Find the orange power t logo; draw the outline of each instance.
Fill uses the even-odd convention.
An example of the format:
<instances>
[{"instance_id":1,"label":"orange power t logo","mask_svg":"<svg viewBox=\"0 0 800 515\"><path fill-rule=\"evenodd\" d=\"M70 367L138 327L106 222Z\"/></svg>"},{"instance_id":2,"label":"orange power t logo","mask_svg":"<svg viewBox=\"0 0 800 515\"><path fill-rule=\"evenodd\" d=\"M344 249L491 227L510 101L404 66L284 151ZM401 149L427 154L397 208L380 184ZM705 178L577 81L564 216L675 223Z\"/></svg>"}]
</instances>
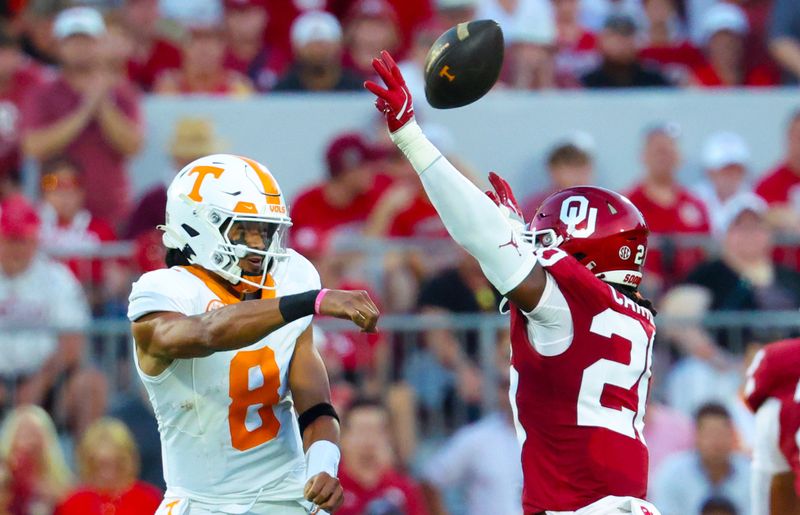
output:
<instances>
[{"instance_id":1,"label":"orange power t logo","mask_svg":"<svg viewBox=\"0 0 800 515\"><path fill-rule=\"evenodd\" d=\"M451 82L455 80L456 76L451 74L449 71L449 66L447 65L441 69L439 73L440 77L444 77L448 79Z\"/></svg>"},{"instance_id":2,"label":"orange power t logo","mask_svg":"<svg viewBox=\"0 0 800 515\"><path fill-rule=\"evenodd\" d=\"M173 509L176 505L180 503L180 499L171 502L165 505L168 509L167 515L172 515L173 513Z\"/></svg>"},{"instance_id":3,"label":"orange power t logo","mask_svg":"<svg viewBox=\"0 0 800 515\"><path fill-rule=\"evenodd\" d=\"M224 171L223 168L212 166L198 166L190 170L189 175L197 174L197 177L191 191L188 195L189 198L197 202L202 202L202 197L200 194L200 189L203 182L208 175L212 175L216 178L220 177Z\"/></svg>"}]
</instances>

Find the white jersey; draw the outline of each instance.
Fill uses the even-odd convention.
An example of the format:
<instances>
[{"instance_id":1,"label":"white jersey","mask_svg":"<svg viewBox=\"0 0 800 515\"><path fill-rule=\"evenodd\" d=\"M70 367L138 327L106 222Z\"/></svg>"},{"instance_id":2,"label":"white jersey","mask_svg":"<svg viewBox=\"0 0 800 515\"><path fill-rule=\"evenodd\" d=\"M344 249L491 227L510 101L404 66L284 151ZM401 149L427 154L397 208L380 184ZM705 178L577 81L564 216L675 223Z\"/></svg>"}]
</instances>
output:
<instances>
[{"instance_id":1,"label":"white jersey","mask_svg":"<svg viewBox=\"0 0 800 515\"><path fill-rule=\"evenodd\" d=\"M305 479L305 461L299 429L288 385L288 372L297 337L310 325L312 317L308 316L288 324L256 343L238 350L219 352L207 357L175 360L159 376L148 376L137 366L138 373L145 385L157 419L161 439L164 471L168 496L184 497L209 504L251 504L259 500L281 501L302 499ZM149 313L165 311L196 315L239 301L223 288L210 280L206 272L196 267L175 267L144 274L132 287L128 315L132 322ZM319 276L311 263L294 251L290 251L290 258L281 265L275 290L263 290L262 298L287 295L320 288Z\"/></svg>"}]
</instances>

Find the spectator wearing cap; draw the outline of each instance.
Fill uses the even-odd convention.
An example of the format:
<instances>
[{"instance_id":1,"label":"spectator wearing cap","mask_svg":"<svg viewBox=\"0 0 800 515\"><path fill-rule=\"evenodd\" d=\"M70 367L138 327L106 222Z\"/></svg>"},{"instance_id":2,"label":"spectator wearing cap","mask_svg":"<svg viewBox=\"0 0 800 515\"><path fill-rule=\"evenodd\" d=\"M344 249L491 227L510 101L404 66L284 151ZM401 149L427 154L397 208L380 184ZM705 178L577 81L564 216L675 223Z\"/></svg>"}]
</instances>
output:
<instances>
[{"instance_id":1,"label":"spectator wearing cap","mask_svg":"<svg viewBox=\"0 0 800 515\"><path fill-rule=\"evenodd\" d=\"M227 49L225 59L225 67L245 75L251 80L257 90L263 92L268 91L274 87L279 77L288 66L289 56L277 47L266 42L265 31L269 18L267 6L265 0L225 0L225 29L227 40Z\"/></svg>"},{"instance_id":2,"label":"spectator wearing cap","mask_svg":"<svg viewBox=\"0 0 800 515\"><path fill-rule=\"evenodd\" d=\"M378 201L392 181L384 176L375 174L374 160L378 157L374 149L370 148L361 136L355 133L347 133L337 137L329 144L325 156L329 177L326 181L300 193L292 204L291 215L293 223L292 238L298 241L311 237L322 238L326 237L330 231L364 223Z\"/></svg>"},{"instance_id":3,"label":"spectator wearing cap","mask_svg":"<svg viewBox=\"0 0 800 515\"><path fill-rule=\"evenodd\" d=\"M121 9L121 21L133 41L133 48L127 64L128 75L131 81L147 92L151 91L158 76L167 70L180 68L181 62L181 53L179 48L160 33L159 25L160 13L158 0L125 0Z\"/></svg>"},{"instance_id":4,"label":"spectator wearing cap","mask_svg":"<svg viewBox=\"0 0 800 515\"><path fill-rule=\"evenodd\" d=\"M337 511L337 515L358 515L368 513L402 513L406 515L428 515L421 489L412 478L404 474L398 469L391 439L392 420L386 407L378 401L360 399L351 404L342 420L342 435L341 439L342 459L338 477L345 492L343 505Z\"/></svg>"},{"instance_id":5,"label":"spectator wearing cap","mask_svg":"<svg viewBox=\"0 0 800 515\"><path fill-rule=\"evenodd\" d=\"M695 449L677 455L667 460L661 467L654 478L651 498L663 515L678 515L699 514L705 501L712 496L724 496L732 500L740 513L749 513L749 490L750 467L748 458L736 450L736 433L730 413L720 404L706 404L699 409L695 417L696 434Z\"/></svg>"},{"instance_id":6,"label":"spectator wearing cap","mask_svg":"<svg viewBox=\"0 0 800 515\"><path fill-rule=\"evenodd\" d=\"M599 64L599 56L597 48L597 38L595 34L583 25L579 17L580 9L580 0L550 0L552 4L556 27L556 52L555 61L556 73L561 76L570 77L576 80Z\"/></svg>"},{"instance_id":7,"label":"spectator wearing cap","mask_svg":"<svg viewBox=\"0 0 800 515\"><path fill-rule=\"evenodd\" d=\"M439 23L446 27L451 27L461 23L471 21L476 19L476 11L479 1L477 0L435 0L435 15Z\"/></svg>"},{"instance_id":8,"label":"spectator wearing cap","mask_svg":"<svg viewBox=\"0 0 800 515\"><path fill-rule=\"evenodd\" d=\"M59 40L60 70L55 80L38 88L28 96L23 113L22 145L25 153L41 162L62 155L76 162L83 172L87 208L92 214L113 224L119 224L127 214L130 201L127 160L139 150L143 139L138 97L134 89L126 82L118 82L103 61L100 51L101 39L105 34L105 25L99 13L91 8L81 7L66 10L59 14L54 25L54 33Z\"/></svg>"},{"instance_id":9,"label":"spectator wearing cap","mask_svg":"<svg viewBox=\"0 0 800 515\"><path fill-rule=\"evenodd\" d=\"M705 65L705 58L702 53L687 37L677 9L676 0L644 0L644 11L647 23L646 28L642 35L641 47L639 55L643 62L649 62L654 63L661 67L664 73L673 83L681 85L689 85L692 70Z\"/></svg>"},{"instance_id":10,"label":"spectator wearing cap","mask_svg":"<svg viewBox=\"0 0 800 515\"><path fill-rule=\"evenodd\" d=\"M599 38L599 46L601 61L597 67L582 77L582 82L585 87L594 89L609 88L655 87L665 87L671 85L660 71L642 64L638 58L636 40L637 27L633 18L623 15L612 15L606 21Z\"/></svg>"},{"instance_id":11,"label":"spectator wearing cap","mask_svg":"<svg viewBox=\"0 0 800 515\"><path fill-rule=\"evenodd\" d=\"M402 41L396 12L390 3L385 0L358 0L349 10L345 18L343 33L344 44L346 49L344 59L345 65L364 77L370 77L375 74L371 61L384 49L395 55L400 48Z\"/></svg>"},{"instance_id":12,"label":"spectator wearing cap","mask_svg":"<svg viewBox=\"0 0 800 515\"><path fill-rule=\"evenodd\" d=\"M179 69L165 71L158 76L154 88L155 93L168 94L234 95L243 96L253 92L252 82L246 76L234 70L224 68L226 43L222 20L201 10L186 20L187 28L182 47L182 63Z\"/></svg>"},{"instance_id":13,"label":"spectator wearing cap","mask_svg":"<svg viewBox=\"0 0 800 515\"><path fill-rule=\"evenodd\" d=\"M279 81L274 91L316 92L321 91L360 91L363 87L363 79L352 71L342 66L342 29L337 19L329 13L318 11L312 11L299 16L292 25L291 37L294 60L290 69Z\"/></svg>"},{"instance_id":14,"label":"spectator wearing cap","mask_svg":"<svg viewBox=\"0 0 800 515\"><path fill-rule=\"evenodd\" d=\"M777 84L777 79L768 68L758 63L745 63L744 43L749 27L746 15L740 7L730 3L717 3L706 11L701 23L703 50L707 63L694 69L691 83L703 87L770 86Z\"/></svg>"},{"instance_id":15,"label":"spectator wearing cap","mask_svg":"<svg viewBox=\"0 0 800 515\"><path fill-rule=\"evenodd\" d=\"M401 39L400 53L404 54L413 41L414 35L419 28L432 20L434 16L434 8L435 0L387 0L396 16L396 24ZM346 20L348 11L352 9L354 4L362 0L328 0L326 4L327 10L342 20Z\"/></svg>"},{"instance_id":16,"label":"spectator wearing cap","mask_svg":"<svg viewBox=\"0 0 800 515\"><path fill-rule=\"evenodd\" d=\"M93 216L85 207L85 189L82 183L82 172L75 163L67 159L56 158L43 164L41 171L41 189L43 202L40 209L42 224L41 233L42 247L45 252L61 256L63 263L67 265L89 294L93 305L96 303L101 284L104 279L102 260L83 257L97 251L102 243L116 240L114 232L108 223Z\"/></svg>"},{"instance_id":17,"label":"spectator wearing cap","mask_svg":"<svg viewBox=\"0 0 800 515\"><path fill-rule=\"evenodd\" d=\"M718 234L722 228L724 207L738 195L749 192L750 188L747 182L747 175L750 158L750 151L748 145L738 133L723 131L710 135L705 142L702 151L702 164L706 174L706 180L697 185L694 189L694 193L704 204L710 220L712 232Z\"/></svg>"},{"instance_id":18,"label":"spectator wearing cap","mask_svg":"<svg viewBox=\"0 0 800 515\"><path fill-rule=\"evenodd\" d=\"M593 32L598 32L602 30L607 19L611 16L616 16L620 15L632 18L638 24L643 23L645 16L643 12L643 0L580 0L580 18L583 25Z\"/></svg>"},{"instance_id":19,"label":"spectator wearing cap","mask_svg":"<svg viewBox=\"0 0 800 515\"><path fill-rule=\"evenodd\" d=\"M543 191L538 192L524 199L521 205L526 220L532 219L538 208L544 200L552 194L563 189L581 185L588 185L593 183L594 167L594 158L592 154L593 142L588 134L579 134L574 137L559 143L552 147L547 156L547 168L550 179L550 185Z\"/></svg>"},{"instance_id":20,"label":"spectator wearing cap","mask_svg":"<svg viewBox=\"0 0 800 515\"><path fill-rule=\"evenodd\" d=\"M660 124L647 129L644 139L642 158L645 170L642 181L627 193L627 197L640 209L652 234L668 235L673 234L708 234L710 230L708 215L702 202L678 182L677 175L681 160L678 144L679 128L673 124ZM671 253L661 252L651 247L646 258L645 265L652 279L668 283L677 278L682 278L702 257L702 252L694 249L682 249Z\"/></svg>"},{"instance_id":21,"label":"spectator wearing cap","mask_svg":"<svg viewBox=\"0 0 800 515\"><path fill-rule=\"evenodd\" d=\"M786 132L786 149L782 162L772 169L767 171L757 184L755 189L756 193L766 200L769 205L769 220L777 229L800 234L800 108L791 115Z\"/></svg>"},{"instance_id":22,"label":"spectator wearing cap","mask_svg":"<svg viewBox=\"0 0 800 515\"><path fill-rule=\"evenodd\" d=\"M775 0L772 9L768 38L769 49L772 56L783 70L783 83L797 84L800 80L800 11L795 0Z\"/></svg>"},{"instance_id":23,"label":"spectator wearing cap","mask_svg":"<svg viewBox=\"0 0 800 515\"><path fill-rule=\"evenodd\" d=\"M17 186L20 178L21 155L20 140L21 113L27 96L45 82L47 75L41 66L22 54L19 45L8 24L2 23L0 27L0 121L0 192L0 198L6 195Z\"/></svg>"},{"instance_id":24,"label":"spectator wearing cap","mask_svg":"<svg viewBox=\"0 0 800 515\"><path fill-rule=\"evenodd\" d=\"M524 14L514 19L511 26L506 29L507 46L503 78L505 83L514 89L537 90L572 87L579 87L576 80L559 81L556 72L555 62L556 48L556 31L551 8L545 4L534 4L540 6L537 12L533 7Z\"/></svg>"},{"instance_id":25,"label":"spectator wearing cap","mask_svg":"<svg viewBox=\"0 0 800 515\"><path fill-rule=\"evenodd\" d=\"M0 379L7 392L15 392L16 396L7 396L6 401L16 398L17 402L43 405L51 414L59 426L80 432L105 411L106 387L104 375L81 366L85 338L84 332L90 320L88 303L79 283L67 267L45 256L41 251L39 242L41 222L33 206L22 195L14 195L0 204L0 355Z\"/></svg>"}]
</instances>

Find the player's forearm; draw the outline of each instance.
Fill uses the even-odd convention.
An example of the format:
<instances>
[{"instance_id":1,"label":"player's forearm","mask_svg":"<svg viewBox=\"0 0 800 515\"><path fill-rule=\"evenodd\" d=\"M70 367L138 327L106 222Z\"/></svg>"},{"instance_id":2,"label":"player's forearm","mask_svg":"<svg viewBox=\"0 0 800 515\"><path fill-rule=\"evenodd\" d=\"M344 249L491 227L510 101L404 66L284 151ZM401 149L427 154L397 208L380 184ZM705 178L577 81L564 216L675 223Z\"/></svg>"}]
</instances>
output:
<instances>
[{"instance_id":1,"label":"player's forearm","mask_svg":"<svg viewBox=\"0 0 800 515\"><path fill-rule=\"evenodd\" d=\"M786 70L794 75L795 77L800 78L800 44L796 41L790 38L783 37L769 41L769 48L774 59Z\"/></svg>"},{"instance_id":2,"label":"player's forearm","mask_svg":"<svg viewBox=\"0 0 800 515\"><path fill-rule=\"evenodd\" d=\"M413 120L391 135L392 139L406 156L419 175L427 195L439 214L448 232L454 240L478 260L486 276L501 293L505 294L519 284L529 273L535 261L535 257L528 246L519 238L511 224L490 199L455 168L422 133L418 125Z\"/></svg>"},{"instance_id":3,"label":"player's forearm","mask_svg":"<svg viewBox=\"0 0 800 515\"><path fill-rule=\"evenodd\" d=\"M333 443L338 446L340 435L340 426L338 421L334 418L330 416L321 416L308 425L305 429L302 436L304 451L307 451L316 441L328 441Z\"/></svg>"}]
</instances>

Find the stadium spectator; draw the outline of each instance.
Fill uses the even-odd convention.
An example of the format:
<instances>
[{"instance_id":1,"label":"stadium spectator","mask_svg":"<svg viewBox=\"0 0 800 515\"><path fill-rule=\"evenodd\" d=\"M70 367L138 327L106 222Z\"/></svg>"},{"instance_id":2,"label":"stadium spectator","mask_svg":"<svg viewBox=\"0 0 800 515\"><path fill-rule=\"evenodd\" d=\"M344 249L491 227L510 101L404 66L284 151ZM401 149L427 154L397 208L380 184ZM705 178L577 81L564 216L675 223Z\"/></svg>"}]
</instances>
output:
<instances>
[{"instance_id":1,"label":"stadium spectator","mask_svg":"<svg viewBox=\"0 0 800 515\"><path fill-rule=\"evenodd\" d=\"M181 63L181 52L172 42L163 37L159 30L160 13L158 0L125 0L121 10L122 16L122 23L127 30L133 42L133 49L127 65L129 79L145 91L151 91L157 78L163 71L179 68Z\"/></svg>"},{"instance_id":2,"label":"stadium spectator","mask_svg":"<svg viewBox=\"0 0 800 515\"><path fill-rule=\"evenodd\" d=\"M139 514L154 513L161 502L162 494L155 486L137 480L139 465L138 450L132 434L121 421L111 418L103 418L93 423L82 436L76 450L80 483L55 510L55 515L104 515L109 513L124 514Z\"/></svg>"},{"instance_id":3,"label":"stadium spectator","mask_svg":"<svg viewBox=\"0 0 800 515\"><path fill-rule=\"evenodd\" d=\"M597 66L599 59L597 48L597 37L582 24L579 17L581 3L577 0L551 0L557 32L556 43L557 47L555 61L557 76L570 77L576 80Z\"/></svg>"},{"instance_id":4,"label":"stadium spectator","mask_svg":"<svg viewBox=\"0 0 800 515\"><path fill-rule=\"evenodd\" d=\"M531 220L542 201L552 194L563 189L580 185L593 184L594 160L591 151L593 144L591 137L586 134L578 133L573 137L552 147L547 156L547 168L550 179L550 185L544 190L533 194L522 201L521 206L526 220Z\"/></svg>"},{"instance_id":5,"label":"stadium spectator","mask_svg":"<svg viewBox=\"0 0 800 515\"><path fill-rule=\"evenodd\" d=\"M464 515L482 515L490 513L507 514L518 513L522 486L522 472L519 458L520 448L514 425L514 417L508 395L508 377L497 381L497 409L480 420L460 429L444 443L426 463L423 472L423 489L432 515L445 515L449 513L445 506L446 492L455 491L462 492L466 498Z\"/></svg>"},{"instance_id":6,"label":"stadium spectator","mask_svg":"<svg viewBox=\"0 0 800 515\"><path fill-rule=\"evenodd\" d=\"M690 234L703 235L708 234L710 227L708 216L701 201L678 183L677 174L681 159L678 143L680 130L676 125L668 123L655 125L647 129L645 135L642 156L645 172L641 183L628 192L627 196L641 211L652 234ZM694 249L676 250L667 245L659 251L651 247L648 251L645 261L648 273L645 277L658 287L657 281L669 283L684 276L702 257L702 253Z\"/></svg>"},{"instance_id":7,"label":"stadium spectator","mask_svg":"<svg viewBox=\"0 0 800 515\"><path fill-rule=\"evenodd\" d=\"M750 159L750 151L748 145L738 133L724 131L711 134L704 143L702 154L702 163L707 178L694 188L694 194L702 201L709 216L712 232L716 234L721 234L725 206L740 194L749 192L750 188L747 179L748 168Z\"/></svg>"},{"instance_id":8,"label":"stadium spectator","mask_svg":"<svg viewBox=\"0 0 800 515\"><path fill-rule=\"evenodd\" d=\"M5 462L0 458L0 515L13 515L10 510L13 502L12 481L11 475Z\"/></svg>"},{"instance_id":9,"label":"stadium spectator","mask_svg":"<svg viewBox=\"0 0 800 515\"><path fill-rule=\"evenodd\" d=\"M446 27L451 27L461 23L476 19L476 11L479 1L477 0L435 0L435 15L438 23Z\"/></svg>"},{"instance_id":10,"label":"stadium spectator","mask_svg":"<svg viewBox=\"0 0 800 515\"><path fill-rule=\"evenodd\" d=\"M783 71L783 82L797 84L800 79L800 10L794 0L775 0L772 10L769 32L769 49L775 61L779 64Z\"/></svg>"},{"instance_id":11,"label":"stadium spectator","mask_svg":"<svg viewBox=\"0 0 800 515\"><path fill-rule=\"evenodd\" d=\"M66 256L63 260L90 295L92 305L97 304L100 299L96 298L104 278L102 260L83 257L97 251L102 243L117 240L113 230L105 221L93 216L85 207L85 189L82 183L82 172L75 163L67 159L56 158L43 164L41 186L43 201L40 211L42 221L41 236L42 248L46 253Z\"/></svg>"},{"instance_id":12,"label":"stadium spectator","mask_svg":"<svg viewBox=\"0 0 800 515\"><path fill-rule=\"evenodd\" d=\"M726 498L722 497L712 497L703 504L699 515L738 515L739 513L733 503Z\"/></svg>"},{"instance_id":13,"label":"stadium spectator","mask_svg":"<svg viewBox=\"0 0 800 515\"><path fill-rule=\"evenodd\" d=\"M6 416L0 429L0 461L7 463L11 478L10 490L12 495L10 512L14 515L50 514L58 503L63 499L72 483L72 476L60 446L53 422L43 409L34 405L24 405L11 410Z\"/></svg>"},{"instance_id":14,"label":"stadium spectator","mask_svg":"<svg viewBox=\"0 0 800 515\"><path fill-rule=\"evenodd\" d=\"M77 281L66 267L44 256L39 249L40 220L34 208L19 194L0 203L0 328L0 353L4 356L0 363L0 380L6 392L6 406L12 399L11 393L16 389L16 401L44 405L54 416L61 427L82 430L104 411L106 390L103 375L81 367L85 330L90 318L86 298Z\"/></svg>"},{"instance_id":15,"label":"stadium spectator","mask_svg":"<svg viewBox=\"0 0 800 515\"><path fill-rule=\"evenodd\" d=\"M683 413L665 404L651 400L646 407L644 437L648 443L649 461L649 473L651 478L655 477L655 472L666 459L677 453L691 449L694 441L694 428L691 418Z\"/></svg>"},{"instance_id":16,"label":"stadium spectator","mask_svg":"<svg viewBox=\"0 0 800 515\"><path fill-rule=\"evenodd\" d=\"M344 502L336 515L358 515L368 513L402 513L406 515L423 515L428 514L420 488L414 481L396 468L396 461L390 434L391 421L387 410L380 402L367 400L357 400L350 406L343 420L341 441L342 461L339 470L339 479L344 491Z\"/></svg>"},{"instance_id":17,"label":"stadium spectator","mask_svg":"<svg viewBox=\"0 0 800 515\"><path fill-rule=\"evenodd\" d=\"M424 71L425 62L428 52L438 37L450 27L436 21L432 21L418 28L414 33L411 46L406 59L398 63L411 93L413 98L422 98L425 96ZM417 113L428 109L427 103L421 103L421 106L414 106Z\"/></svg>"},{"instance_id":18,"label":"stadium spectator","mask_svg":"<svg viewBox=\"0 0 800 515\"><path fill-rule=\"evenodd\" d=\"M375 174L374 161L378 156L375 150L367 145L362 136L355 133L346 133L333 140L326 149L326 160L329 179L299 194L292 204L291 215L293 223L292 238L306 246L311 246L309 239L328 238L329 232L338 229L346 229L350 226L363 224L391 182L387 177Z\"/></svg>"},{"instance_id":19,"label":"stadium spectator","mask_svg":"<svg viewBox=\"0 0 800 515\"><path fill-rule=\"evenodd\" d=\"M712 496L724 496L730 499L741 513L749 513L749 489L750 467L748 458L736 451L736 434L730 414L723 406L716 404L707 404L700 408L695 417L696 432L695 449L677 455L664 462L654 478L651 498L663 515L685 515L700 512L704 502Z\"/></svg>"},{"instance_id":20,"label":"stadium spectator","mask_svg":"<svg viewBox=\"0 0 800 515\"><path fill-rule=\"evenodd\" d=\"M163 71L157 78L154 87L155 92L161 94L181 94L228 95L241 96L253 92L253 85L247 77L237 71L225 68L225 32L216 19L196 19L189 22L181 53L181 68Z\"/></svg>"},{"instance_id":21,"label":"stadium spectator","mask_svg":"<svg viewBox=\"0 0 800 515\"><path fill-rule=\"evenodd\" d=\"M657 63L673 84L688 85L692 74L692 70L696 69L705 65L705 58L702 53L687 37L677 11L676 0L644 0L644 9L647 19L647 25L643 35L639 55L643 62Z\"/></svg>"},{"instance_id":22,"label":"stadium spectator","mask_svg":"<svg viewBox=\"0 0 800 515\"><path fill-rule=\"evenodd\" d=\"M601 61L599 65L582 77L581 81L585 87L594 89L602 88L661 87L671 86L669 81L657 70L644 65L637 56L636 36L637 28L633 18L623 15L612 15L606 21L599 37L598 45L601 57Z\"/></svg>"},{"instance_id":23,"label":"stadium spectator","mask_svg":"<svg viewBox=\"0 0 800 515\"><path fill-rule=\"evenodd\" d=\"M604 24L610 16L621 15L629 17L634 20L637 24L642 24L645 17L643 11L642 0L580 0L580 17L581 23L593 32L599 31L603 28Z\"/></svg>"},{"instance_id":24,"label":"stadium spectator","mask_svg":"<svg viewBox=\"0 0 800 515\"><path fill-rule=\"evenodd\" d=\"M105 34L105 25L99 13L93 9L82 7L69 9L59 14L54 25L54 33L59 41L61 69L57 78L39 88L28 97L23 114L22 144L25 152L40 161L63 155L75 161L83 171L86 188L86 205L92 214L113 224L121 223L128 210L130 203L126 159L138 151L143 140L137 95L128 83L114 84L116 80L101 60L100 40Z\"/></svg>"},{"instance_id":25,"label":"stadium spectator","mask_svg":"<svg viewBox=\"0 0 800 515\"><path fill-rule=\"evenodd\" d=\"M387 0L396 14L396 22L401 38L400 53L404 52L409 47L418 28L431 20L434 16L434 8L435 0ZM342 20L346 20L348 11L360 0L330 0L326 1L327 10Z\"/></svg>"},{"instance_id":26,"label":"stadium spectator","mask_svg":"<svg viewBox=\"0 0 800 515\"><path fill-rule=\"evenodd\" d=\"M337 19L332 14L316 11L312 11L299 16L292 25L291 38L294 59L290 69L279 81L273 90L278 91L314 92L319 91L361 91L363 79L354 72L342 66L342 29Z\"/></svg>"},{"instance_id":27,"label":"stadium spectator","mask_svg":"<svg viewBox=\"0 0 800 515\"><path fill-rule=\"evenodd\" d=\"M289 63L289 56L278 48L265 42L265 31L268 20L268 9L265 0L225 0L225 28L227 40L227 50L225 58L225 67L247 76L258 91L265 92L273 88Z\"/></svg>"},{"instance_id":28,"label":"stadium spectator","mask_svg":"<svg viewBox=\"0 0 800 515\"><path fill-rule=\"evenodd\" d=\"M22 30L20 40L22 51L36 61L45 65L56 65L58 61L58 44L52 30L54 18L61 10L69 6L67 0L33 0L28 2L20 19Z\"/></svg>"},{"instance_id":29,"label":"stadium spectator","mask_svg":"<svg viewBox=\"0 0 800 515\"><path fill-rule=\"evenodd\" d=\"M563 81L556 75L555 60L555 47L556 35L552 14L549 8L541 7L538 12L532 9L516 18L506 30L506 52L503 81L514 89L537 90L574 87L579 87L579 83L570 75Z\"/></svg>"},{"instance_id":30,"label":"stadium spectator","mask_svg":"<svg viewBox=\"0 0 800 515\"><path fill-rule=\"evenodd\" d=\"M46 74L42 68L21 52L17 39L7 23L0 23L0 199L14 190L20 179L21 155L19 136L21 122L20 118L25 99L32 90L40 86L45 80Z\"/></svg>"},{"instance_id":31,"label":"stadium spectator","mask_svg":"<svg viewBox=\"0 0 800 515\"><path fill-rule=\"evenodd\" d=\"M109 411L108 416L118 419L130 430L139 451L140 462L139 478L143 481L151 484L163 490L167 487L164 481L160 438L157 425L152 406L147 398L148 394L143 384L139 384L130 391L119 395L116 401Z\"/></svg>"},{"instance_id":32,"label":"stadium spectator","mask_svg":"<svg viewBox=\"0 0 800 515\"><path fill-rule=\"evenodd\" d=\"M547 19L550 25L552 23L553 15L548 0L514 0L510 1L502 0L482 0L478 2L475 17L478 19L491 19L496 21L504 32L515 30L515 26L521 20L535 20L542 17Z\"/></svg>"},{"instance_id":33,"label":"stadium spectator","mask_svg":"<svg viewBox=\"0 0 800 515\"><path fill-rule=\"evenodd\" d=\"M760 63L749 63L745 62L744 43L749 27L744 11L737 6L729 3L719 3L709 8L704 15L701 25L702 33L703 51L707 61L701 66L695 68L691 80L692 84L705 87L762 86L771 86L777 84L777 78L773 76L770 70Z\"/></svg>"},{"instance_id":34,"label":"stadium spectator","mask_svg":"<svg viewBox=\"0 0 800 515\"><path fill-rule=\"evenodd\" d=\"M343 31L343 39L345 47L344 61L346 66L356 72L363 77L370 77L375 74L371 61L383 50L400 55L397 51L402 43L397 15L392 5L385 0L357 0L346 13Z\"/></svg>"},{"instance_id":35,"label":"stadium spectator","mask_svg":"<svg viewBox=\"0 0 800 515\"><path fill-rule=\"evenodd\" d=\"M756 186L755 192L769 203L769 221L778 229L800 234L800 109L792 114L787 127L786 140L786 150L782 162L773 169L765 173Z\"/></svg>"},{"instance_id":36,"label":"stadium spectator","mask_svg":"<svg viewBox=\"0 0 800 515\"><path fill-rule=\"evenodd\" d=\"M169 145L171 164L169 171L163 174L163 182L159 183L144 193L133 210L123 233L123 238L127 240L135 239L145 233L155 230L156 226L164 224L164 220L167 197L167 183L171 182L175 174L193 161L201 157L220 152L224 146L224 142L216 135L212 122L208 119L196 117L182 117L176 121Z\"/></svg>"}]
</instances>

